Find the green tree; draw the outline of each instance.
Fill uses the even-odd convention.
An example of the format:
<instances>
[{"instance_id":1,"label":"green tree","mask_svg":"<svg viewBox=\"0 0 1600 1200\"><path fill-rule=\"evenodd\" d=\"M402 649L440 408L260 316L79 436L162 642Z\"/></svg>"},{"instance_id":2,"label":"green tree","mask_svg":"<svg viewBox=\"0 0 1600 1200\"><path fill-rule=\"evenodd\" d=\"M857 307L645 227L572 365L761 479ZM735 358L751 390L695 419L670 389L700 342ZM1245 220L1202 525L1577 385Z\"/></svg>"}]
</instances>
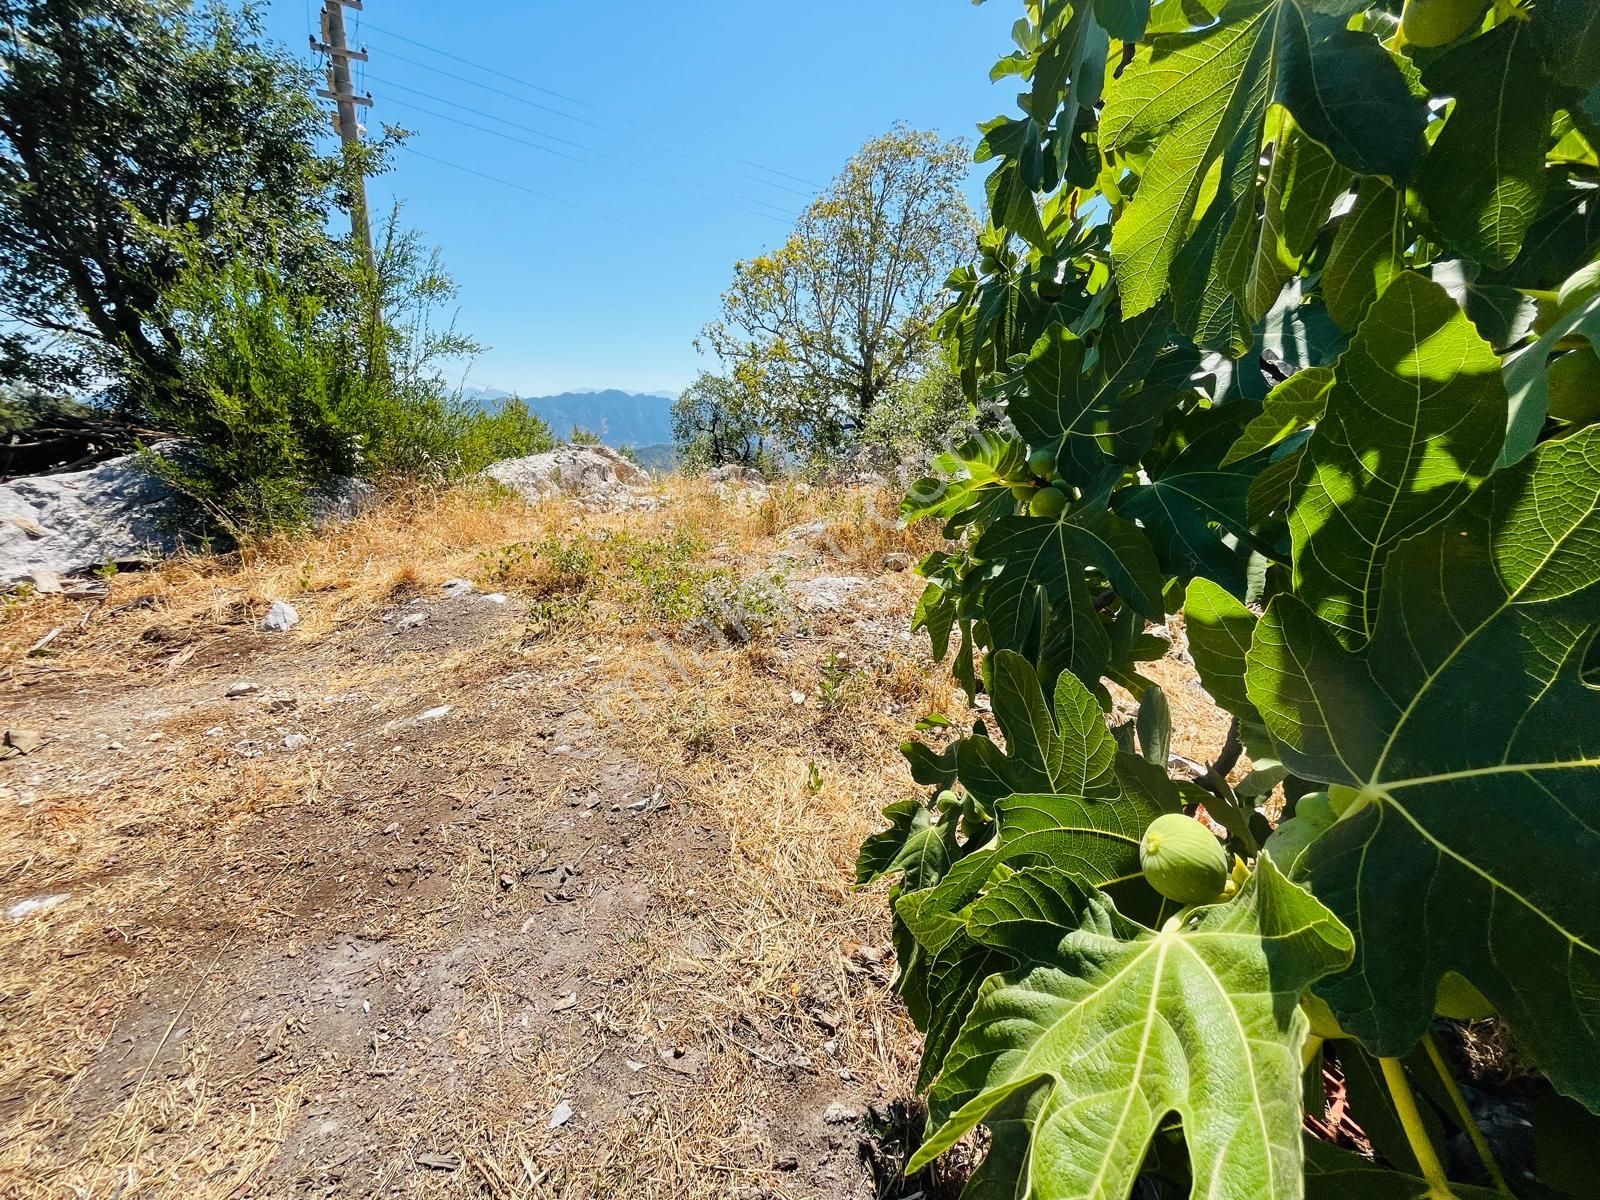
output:
<instances>
[{"instance_id":1,"label":"green tree","mask_svg":"<svg viewBox=\"0 0 1600 1200\"><path fill-rule=\"evenodd\" d=\"M872 410L860 433L859 448L873 467L892 470L907 466L919 470L925 467L930 453L952 449L978 432L980 425L976 408L966 397L958 375L942 353L928 355L918 374L897 384Z\"/></svg>"},{"instance_id":2,"label":"green tree","mask_svg":"<svg viewBox=\"0 0 1600 1200\"><path fill-rule=\"evenodd\" d=\"M213 527L233 535L298 524L307 518L317 495L336 492L349 477L418 479L441 482L480 470L494 461L550 449L550 428L517 399L487 413L453 395L443 375L445 365L474 356L481 348L441 316L457 293L436 252L426 249L415 232L401 228L396 210L380 233L375 273L355 248L323 260L333 282L313 290L268 251L225 255L221 246L188 249L186 267L162 298L159 315L180 346L176 385L150 395L152 417L190 439L180 454L149 457L152 466L198 503Z\"/></svg>"},{"instance_id":3,"label":"green tree","mask_svg":"<svg viewBox=\"0 0 1600 1200\"><path fill-rule=\"evenodd\" d=\"M764 461L764 417L757 399L736 380L703 372L675 400L672 409L673 436L685 468L695 470L730 464L754 468Z\"/></svg>"},{"instance_id":4,"label":"green tree","mask_svg":"<svg viewBox=\"0 0 1600 1200\"><path fill-rule=\"evenodd\" d=\"M218 2L197 13L187 0L0 0L0 313L14 325L0 345L0 378L57 384L111 377L162 391L175 386L180 348L176 331L160 319L162 298L184 271L189 249L219 244L257 250L273 237L278 258L296 265L319 256L341 167L314 149L325 120L310 98L310 72L264 40L259 11L250 3L235 11Z\"/></svg>"},{"instance_id":5,"label":"green tree","mask_svg":"<svg viewBox=\"0 0 1600 1200\"><path fill-rule=\"evenodd\" d=\"M1458 1200L1589 1194L1600 1119L1600 553L1600 5L1581 0L1230 0L1028 0L995 76L1019 80L1021 111L983 126L991 224L940 325L970 399L999 402L1007 422L938 458L901 511L939 520L948 543L926 559L917 620L975 704L938 742L905 747L919 794L891 806L857 862L861 881L889 876L900 991L922 1032L928 1139L906 1167L913 1174L982 1123L990 1134L968 1198L1182 1196ZM1172 756L1174 708L1142 667L1171 649L1151 628L1177 612L1201 683L1232 723L1209 763ZM1515 1054L1513 1083L1472 1063L1479 1019ZM1306 1131L1352 1122L1373 1149L1363 1158ZM1513 1109L1532 1124L1530 1157L1495 1127Z\"/></svg>"},{"instance_id":6,"label":"green tree","mask_svg":"<svg viewBox=\"0 0 1600 1200\"><path fill-rule=\"evenodd\" d=\"M784 245L774 252L736 263L734 281L723 297L721 318L707 327L701 338L745 390L762 398L771 426L789 446L816 453L832 453L858 435L881 398L914 375L929 350L933 326L943 305L943 285L951 269L971 252L976 226L961 189L967 173L965 147L927 132L898 127L867 143L804 214Z\"/></svg>"}]
</instances>

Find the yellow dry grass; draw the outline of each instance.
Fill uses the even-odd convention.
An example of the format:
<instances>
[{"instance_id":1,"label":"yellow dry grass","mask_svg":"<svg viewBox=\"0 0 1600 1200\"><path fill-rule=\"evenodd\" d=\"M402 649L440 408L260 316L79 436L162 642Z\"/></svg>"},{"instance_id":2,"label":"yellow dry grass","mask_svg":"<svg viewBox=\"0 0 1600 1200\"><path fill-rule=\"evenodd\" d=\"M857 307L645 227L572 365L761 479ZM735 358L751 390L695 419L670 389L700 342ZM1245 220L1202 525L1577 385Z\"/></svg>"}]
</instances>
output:
<instances>
[{"instance_id":1,"label":"yellow dry grass","mask_svg":"<svg viewBox=\"0 0 1600 1200\"><path fill-rule=\"evenodd\" d=\"M663 489L659 511L592 514L562 501L529 507L482 489L396 494L362 517L311 536L275 539L227 556L185 558L118 579L101 605L38 595L0 611L0 658L12 703L44 694L70 726L97 694L136 695L142 687L179 689L216 654L260 641L252 627L275 597L300 606L302 647L343 646L398 598L458 575L518 594L545 616L533 638L514 628L490 643L463 648L420 681L404 656L343 660L319 688L377 688L398 714L445 679L476 682L582 662L611 702L598 706L602 735L667 781L668 797L719 833L725 856L672 863L653 885L660 902L623 934L633 966L592 1017L597 1036L698 1046L707 1069L669 1100L644 1098L625 1121L581 1142L531 1122L582 1068L586 1047L554 1044L508 1082L486 1072L472 1096L421 1093L402 1136L458 1148L464 1168L375 1181L351 1193L436 1195L672 1197L809 1194L793 1177L772 1173L760 1111L772 1100L757 1073L776 1047L832 1048L825 1066L874 1093L905 1094L915 1045L883 970L865 968L855 951L886 939L882 896L851 889L851 860L881 808L911 785L894 747L918 715L950 706L950 684L919 642L893 638L869 650L829 615L765 632L747 647L685 636L659 598L683 581L662 548L680 537L696 546L689 592L713 572L741 581L786 568L774 538L794 525L820 520L829 530L816 569L872 576L885 629L904 630L920 581L884 568L884 555L925 548L895 525L884 493L777 487L761 501L687 481ZM19 1197L258 1195L272 1154L298 1107L339 1080L309 1074L262 1095L243 1094L192 1047L177 1070L149 1071L125 1103L88 1116L75 1108L75 1088L137 999L161 976L187 969L196 981L170 1018L203 1026L223 997L210 964L226 962L235 938L294 940L294 924L273 885L248 888L220 930L151 927L142 914L186 905L252 857L251 833L274 808L310 805L333 766L272 759L227 768L191 734L229 712L199 703L166 719L164 735L185 741L184 755L157 771L98 762L95 776L29 788L30 759L10 762L0 801L0 899L70 890L73 899L45 919L0 924L0 1194ZM602 577L583 584L580 604L559 604L572 588L551 574L550 555L519 551L554 542L594 550ZM452 889L469 902L494 892L495 864L463 848ZM475 999L486 1031L505 1019L504 985L486 975ZM528 746L469 741L461 756L512 764ZM131 847L122 831L133 821L160 828L160 837ZM643 568L630 567L615 538L648 543ZM125 956L74 950L112 937L127 942ZM46 658L26 657L28 647L59 626Z\"/></svg>"},{"instance_id":2,"label":"yellow dry grass","mask_svg":"<svg viewBox=\"0 0 1600 1200\"><path fill-rule=\"evenodd\" d=\"M457 709L456 741L436 778L466 791L549 759L549 748L493 698L500 683L525 678L531 707L547 681L581 678L581 701L600 742L623 751L721 851L663 860L651 880L652 904L608 933L623 963L576 1038L517 1038L517 981L480 965L449 1039L474 1048L447 1082L418 1076L403 1107L376 1114L375 1129L398 1145L457 1155L458 1170L426 1170L393 1158L374 1179L346 1180L345 1194L567 1198L805 1197L831 1193L774 1165L775 1066L799 1056L815 1065L801 1079L870 1096L910 1096L917 1042L877 954L888 938L883 895L851 887L853 857L883 808L913 787L896 747L922 714L960 709L947 674L906 631L921 581L900 567L929 547L927 531L900 531L887 492L778 485L764 495L675 480L644 511L590 512L562 500L527 507L495 489L399 492L353 522L216 557L194 556L116 578L103 604L39 595L0 609L0 659L8 704L80 732L146 694L185 698L156 722L174 753L156 766L145 756L80 753L77 776L34 783L36 758L0 764L0 901L66 891L72 898L42 920L0 921L0 1194L10 1198L295 1195L271 1174L282 1140L346 1081L328 1065L252 1090L217 1064L206 1036L239 1000L222 981L242 945L299 946L302 878L264 867L260 832L273 815L311 813L359 769L339 756L227 759L215 745L251 731L216 693L217 683L272 663L278 685L295 687L293 668L254 627L272 599L289 598L304 617L293 638L319 693L370 695L378 725L448 697ZM485 843L442 832L450 902L468 912L539 902L500 885L503 866L537 852L534 832L564 797L602 784L595 766L576 760ZM371 648L376 618L458 575L510 594L530 615L431 657ZM657 1046L686 1047L702 1062L699 1074L632 1097L614 1121L582 1132L548 1128L547 1115L602 1054ZM186 980L159 1014L196 1032L176 1050L160 1037L131 1095L102 1110L84 1111L82 1082L105 1057L128 1053L111 1040L159 980ZM870 599L850 614L765 613L762 585L774 575L864 575ZM1219 716L1179 662L1149 664L1172 699L1181 753L1208 760L1222 742ZM753 641L732 644L697 606L707 594L749 602ZM401 914L415 948L449 947L452 929L426 911ZM227 907L206 925L150 920L150 913L212 911L220 894ZM46 658L26 651L56 627ZM816 522L823 530L798 541L785 532Z\"/></svg>"}]
</instances>

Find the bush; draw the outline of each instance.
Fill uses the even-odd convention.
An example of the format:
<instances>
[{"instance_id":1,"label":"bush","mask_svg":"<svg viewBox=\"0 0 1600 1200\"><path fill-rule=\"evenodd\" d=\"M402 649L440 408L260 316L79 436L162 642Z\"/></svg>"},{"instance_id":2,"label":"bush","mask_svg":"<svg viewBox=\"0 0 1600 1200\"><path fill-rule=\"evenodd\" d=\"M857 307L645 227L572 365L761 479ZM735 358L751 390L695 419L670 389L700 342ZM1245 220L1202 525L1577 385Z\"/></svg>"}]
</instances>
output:
<instances>
[{"instance_id":1,"label":"bush","mask_svg":"<svg viewBox=\"0 0 1600 1200\"><path fill-rule=\"evenodd\" d=\"M473 474L498 461L550 451L555 444L551 428L518 398L507 400L494 412L473 411L461 413L461 428L457 437L457 471L461 474Z\"/></svg>"},{"instance_id":2,"label":"bush","mask_svg":"<svg viewBox=\"0 0 1600 1200\"><path fill-rule=\"evenodd\" d=\"M455 290L433 256L422 255L415 236L397 231L392 218L376 276L359 263L337 263L329 284L306 288L275 265L257 266L240 257L215 265L203 261L187 270L168 298L167 320L179 338L181 385L153 403L153 416L191 441L186 454L149 460L172 484L196 500L214 524L234 534L303 524L314 498L348 477L405 477L441 482L480 470L490 462L551 448L551 430L518 401L489 414L471 408L446 389L438 364L480 349L450 328L434 329L433 313Z\"/></svg>"},{"instance_id":3,"label":"bush","mask_svg":"<svg viewBox=\"0 0 1600 1200\"><path fill-rule=\"evenodd\" d=\"M920 471L934 454L961 444L978 429L976 411L966 398L957 375L942 357L935 356L920 376L896 387L871 410L860 433L859 452L866 466L891 471L905 464L914 464Z\"/></svg>"}]
</instances>

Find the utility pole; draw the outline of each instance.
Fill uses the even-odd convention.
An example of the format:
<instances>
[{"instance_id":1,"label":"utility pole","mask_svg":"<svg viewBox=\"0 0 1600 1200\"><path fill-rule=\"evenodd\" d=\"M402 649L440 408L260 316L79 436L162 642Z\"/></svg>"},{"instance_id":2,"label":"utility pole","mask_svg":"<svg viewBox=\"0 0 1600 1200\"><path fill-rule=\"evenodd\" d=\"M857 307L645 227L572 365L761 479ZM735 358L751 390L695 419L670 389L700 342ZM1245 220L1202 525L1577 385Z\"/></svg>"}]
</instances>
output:
<instances>
[{"instance_id":1,"label":"utility pole","mask_svg":"<svg viewBox=\"0 0 1600 1200\"><path fill-rule=\"evenodd\" d=\"M328 89L319 89L317 96L335 101L337 108L334 120L336 130L346 151L360 144L361 129L356 116L357 107L370 107L373 103L372 96L355 96L350 67L352 61L367 62L368 56L365 50L351 50L348 45L343 8L363 9L363 0L324 0L321 22L322 41L311 38L312 49L329 56ZM353 199L351 216L353 235L364 248L369 269L376 271L376 260L363 172L355 169L351 183ZM353 156L346 154L347 163Z\"/></svg>"}]
</instances>

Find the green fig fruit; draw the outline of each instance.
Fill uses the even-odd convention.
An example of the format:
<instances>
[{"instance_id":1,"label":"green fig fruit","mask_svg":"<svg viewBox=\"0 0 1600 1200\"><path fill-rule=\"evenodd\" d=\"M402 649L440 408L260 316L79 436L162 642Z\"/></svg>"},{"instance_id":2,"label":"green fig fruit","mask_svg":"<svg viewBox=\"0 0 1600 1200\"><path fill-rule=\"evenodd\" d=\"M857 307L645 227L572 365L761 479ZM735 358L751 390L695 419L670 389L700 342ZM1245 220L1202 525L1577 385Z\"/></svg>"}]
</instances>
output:
<instances>
[{"instance_id":1,"label":"green fig fruit","mask_svg":"<svg viewBox=\"0 0 1600 1200\"><path fill-rule=\"evenodd\" d=\"M1155 819L1146 830L1140 845L1140 863L1145 878L1155 890L1168 899L1187 905L1210 902L1222 892L1229 879L1227 855L1218 839L1199 821L1181 814L1165 814Z\"/></svg>"},{"instance_id":2,"label":"green fig fruit","mask_svg":"<svg viewBox=\"0 0 1600 1200\"><path fill-rule=\"evenodd\" d=\"M1586 344L1554 359L1550 364L1547 375L1549 417L1575 425L1586 425L1600 418L1600 358L1591 346Z\"/></svg>"},{"instance_id":3,"label":"green fig fruit","mask_svg":"<svg viewBox=\"0 0 1600 1200\"><path fill-rule=\"evenodd\" d=\"M1049 480L1056 472L1056 452L1049 448L1040 448L1033 451L1028 457L1028 466L1031 473L1040 480Z\"/></svg>"},{"instance_id":4,"label":"green fig fruit","mask_svg":"<svg viewBox=\"0 0 1600 1200\"><path fill-rule=\"evenodd\" d=\"M1446 971L1439 983L1436 995L1435 1011L1439 1015L1447 1018L1466 1021L1484 1020L1495 1014L1495 1008L1472 983L1454 971Z\"/></svg>"},{"instance_id":5,"label":"green fig fruit","mask_svg":"<svg viewBox=\"0 0 1600 1200\"><path fill-rule=\"evenodd\" d=\"M1294 817L1281 823L1271 834L1265 845L1275 864L1286 873L1292 871L1298 859L1307 847L1335 824L1338 819L1326 792L1313 792L1300 797L1297 803Z\"/></svg>"},{"instance_id":6,"label":"green fig fruit","mask_svg":"<svg viewBox=\"0 0 1600 1200\"><path fill-rule=\"evenodd\" d=\"M1035 492L1030 501L1030 513L1036 517L1051 519L1059 518L1066 510L1068 503L1067 496L1054 487L1045 487Z\"/></svg>"},{"instance_id":7,"label":"green fig fruit","mask_svg":"<svg viewBox=\"0 0 1600 1200\"><path fill-rule=\"evenodd\" d=\"M1453 42L1480 23L1490 0L1406 0L1401 20L1401 32L1406 43L1422 48L1441 47Z\"/></svg>"},{"instance_id":8,"label":"green fig fruit","mask_svg":"<svg viewBox=\"0 0 1600 1200\"><path fill-rule=\"evenodd\" d=\"M1557 295L1558 310L1564 315L1572 312L1586 303L1600 292L1600 260L1585 266L1567 278L1560 288Z\"/></svg>"}]
</instances>

